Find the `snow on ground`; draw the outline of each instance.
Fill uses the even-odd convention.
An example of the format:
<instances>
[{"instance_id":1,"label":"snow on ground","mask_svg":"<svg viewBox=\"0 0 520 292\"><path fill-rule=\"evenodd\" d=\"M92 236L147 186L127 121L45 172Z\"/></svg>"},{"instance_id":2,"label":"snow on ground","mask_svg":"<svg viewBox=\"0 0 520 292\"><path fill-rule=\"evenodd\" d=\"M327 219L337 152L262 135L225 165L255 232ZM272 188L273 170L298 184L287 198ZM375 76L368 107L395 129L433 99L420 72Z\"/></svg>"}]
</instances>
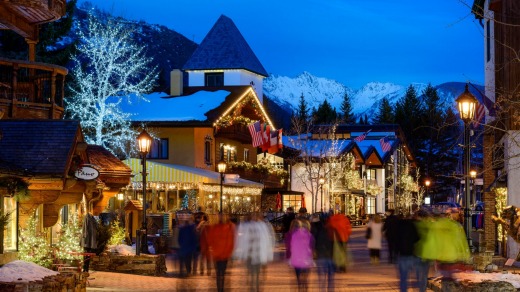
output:
<instances>
[{"instance_id":1,"label":"snow on ground","mask_svg":"<svg viewBox=\"0 0 520 292\"><path fill-rule=\"evenodd\" d=\"M466 272L458 272L453 274L453 278L459 281L468 280L472 282L481 282L486 280L493 281L503 281L511 283L516 289L520 288L520 274L513 274L509 272L505 273L498 272L490 273L481 273L477 271L468 271Z\"/></svg>"},{"instance_id":2,"label":"snow on ground","mask_svg":"<svg viewBox=\"0 0 520 292\"><path fill-rule=\"evenodd\" d=\"M4 265L0 268L0 282L18 282L25 283L31 281L40 280L47 276L50 276L59 274L58 272L45 268L34 263L20 260L16 260L8 263Z\"/></svg>"}]
</instances>

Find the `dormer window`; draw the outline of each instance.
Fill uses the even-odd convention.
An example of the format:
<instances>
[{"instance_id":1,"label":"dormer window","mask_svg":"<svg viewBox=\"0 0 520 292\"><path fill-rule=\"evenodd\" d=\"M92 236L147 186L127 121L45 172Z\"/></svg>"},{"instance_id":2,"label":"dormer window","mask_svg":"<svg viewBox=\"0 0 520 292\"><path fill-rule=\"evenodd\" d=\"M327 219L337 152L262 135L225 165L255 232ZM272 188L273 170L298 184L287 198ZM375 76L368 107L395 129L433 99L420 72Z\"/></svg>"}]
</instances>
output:
<instances>
[{"instance_id":1,"label":"dormer window","mask_svg":"<svg viewBox=\"0 0 520 292\"><path fill-rule=\"evenodd\" d=\"M205 73L205 86L210 86L214 87L217 86L224 86L224 73L222 72L215 73L213 72L211 73Z\"/></svg>"}]
</instances>

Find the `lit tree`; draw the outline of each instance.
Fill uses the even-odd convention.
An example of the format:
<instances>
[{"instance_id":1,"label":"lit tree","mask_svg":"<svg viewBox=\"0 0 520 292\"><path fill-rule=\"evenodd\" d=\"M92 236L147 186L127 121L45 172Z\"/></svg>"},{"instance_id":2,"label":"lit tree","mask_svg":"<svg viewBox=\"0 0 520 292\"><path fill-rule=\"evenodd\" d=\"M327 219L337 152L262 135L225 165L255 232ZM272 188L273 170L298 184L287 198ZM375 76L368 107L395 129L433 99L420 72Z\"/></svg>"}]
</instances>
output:
<instances>
[{"instance_id":1,"label":"lit tree","mask_svg":"<svg viewBox=\"0 0 520 292\"><path fill-rule=\"evenodd\" d=\"M72 59L74 64L71 71L74 82L71 88L72 95L67 101L67 117L74 119L79 119L81 123L87 143L101 145L115 153L125 153L128 144L135 139L136 134L130 127L130 113L122 112L121 103L125 100L130 103L134 100L145 99L143 95L153 89L158 72L156 67L150 68L151 60L145 56L144 47L137 44L132 40L132 27L113 18L109 18L105 21L99 20L90 12L85 29L77 29L80 41L77 48L77 53Z\"/></svg>"},{"instance_id":2,"label":"lit tree","mask_svg":"<svg viewBox=\"0 0 520 292\"><path fill-rule=\"evenodd\" d=\"M50 246L47 242L45 233L37 230L36 218L33 215L29 220L27 227L20 230L19 251L18 259L30 262L32 262L44 267L50 268L53 260L52 253Z\"/></svg>"},{"instance_id":3,"label":"lit tree","mask_svg":"<svg viewBox=\"0 0 520 292\"><path fill-rule=\"evenodd\" d=\"M72 215L68 222L62 226L61 232L57 243L55 249L55 254L58 259L63 260L71 260L78 259L80 256L74 256L70 253L76 252L80 252L84 251L81 245L82 227L78 218L78 213Z\"/></svg>"}]
</instances>

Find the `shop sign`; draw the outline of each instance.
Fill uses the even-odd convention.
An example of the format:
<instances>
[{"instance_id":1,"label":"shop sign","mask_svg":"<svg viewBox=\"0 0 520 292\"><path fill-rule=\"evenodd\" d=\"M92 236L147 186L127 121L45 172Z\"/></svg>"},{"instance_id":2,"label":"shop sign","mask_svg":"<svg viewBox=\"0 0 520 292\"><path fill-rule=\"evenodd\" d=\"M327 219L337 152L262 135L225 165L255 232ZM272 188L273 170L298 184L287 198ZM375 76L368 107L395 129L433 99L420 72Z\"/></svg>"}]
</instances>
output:
<instances>
[{"instance_id":1,"label":"shop sign","mask_svg":"<svg viewBox=\"0 0 520 292\"><path fill-rule=\"evenodd\" d=\"M77 171L76 169L75 176L76 178L84 180L93 180L99 177L99 171L91 165L82 165Z\"/></svg>"},{"instance_id":2,"label":"shop sign","mask_svg":"<svg viewBox=\"0 0 520 292\"><path fill-rule=\"evenodd\" d=\"M224 184L225 183L227 184L238 183L239 181L240 176L237 174L225 174Z\"/></svg>"}]
</instances>

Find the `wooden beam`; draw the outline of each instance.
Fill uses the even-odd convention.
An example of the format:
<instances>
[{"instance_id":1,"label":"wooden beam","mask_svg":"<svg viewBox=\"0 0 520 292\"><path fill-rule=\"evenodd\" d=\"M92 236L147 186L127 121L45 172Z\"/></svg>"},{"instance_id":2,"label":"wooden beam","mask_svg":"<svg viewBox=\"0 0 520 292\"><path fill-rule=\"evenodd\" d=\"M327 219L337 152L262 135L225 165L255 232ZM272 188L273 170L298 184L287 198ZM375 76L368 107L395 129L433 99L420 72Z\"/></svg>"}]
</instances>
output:
<instances>
[{"instance_id":1,"label":"wooden beam","mask_svg":"<svg viewBox=\"0 0 520 292\"><path fill-rule=\"evenodd\" d=\"M0 18L3 24L21 36L25 38L33 41L38 42L38 25L29 23L27 20L21 17L17 13L10 9L5 5L0 5Z\"/></svg>"}]
</instances>

